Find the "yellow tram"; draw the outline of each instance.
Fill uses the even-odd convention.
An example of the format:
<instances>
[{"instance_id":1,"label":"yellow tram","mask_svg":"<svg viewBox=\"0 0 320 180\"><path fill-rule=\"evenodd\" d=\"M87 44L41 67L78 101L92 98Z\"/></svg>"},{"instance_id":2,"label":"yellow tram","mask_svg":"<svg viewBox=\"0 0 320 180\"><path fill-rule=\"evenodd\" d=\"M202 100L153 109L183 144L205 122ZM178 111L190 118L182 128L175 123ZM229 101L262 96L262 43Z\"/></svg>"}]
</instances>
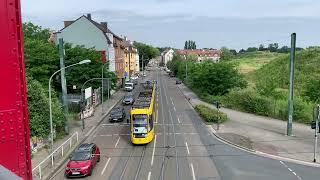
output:
<instances>
[{"instance_id":1,"label":"yellow tram","mask_svg":"<svg viewBox=\"0 0 320 180\"><path fill-rule=\"evenodd\" d=\"M153 140L154 136L154 130L155 106L155 102L156 86L155 82L149 81L145 82L147 83L143 83L143 88L144 90L139 93L138 97L134 103L130 112L131 135L131 142L134 144L147 144Z\"/></svg>"}]
</instances>

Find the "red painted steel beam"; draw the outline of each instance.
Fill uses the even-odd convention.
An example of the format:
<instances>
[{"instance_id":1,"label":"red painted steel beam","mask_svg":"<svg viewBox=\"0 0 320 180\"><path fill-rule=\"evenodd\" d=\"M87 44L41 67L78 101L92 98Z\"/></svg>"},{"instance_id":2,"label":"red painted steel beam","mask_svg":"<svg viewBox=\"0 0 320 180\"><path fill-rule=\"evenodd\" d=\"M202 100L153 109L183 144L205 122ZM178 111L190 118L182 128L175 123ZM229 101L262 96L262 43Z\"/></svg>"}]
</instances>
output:
<instances>
[{"instance_id":1,"label":"red painted steel beam","mask_svg":"<svg viewBox=\"0 0 320 180\"><path fill-rule=\"evenodd\" d=\"M26 83L24 61L22 26L21 17L20 0L1 0L0 3L0 164L24 179L28 180L32 178L30 151L30 139L28 115L28 111L26 91Z\"/></svg>"}]
</instances>

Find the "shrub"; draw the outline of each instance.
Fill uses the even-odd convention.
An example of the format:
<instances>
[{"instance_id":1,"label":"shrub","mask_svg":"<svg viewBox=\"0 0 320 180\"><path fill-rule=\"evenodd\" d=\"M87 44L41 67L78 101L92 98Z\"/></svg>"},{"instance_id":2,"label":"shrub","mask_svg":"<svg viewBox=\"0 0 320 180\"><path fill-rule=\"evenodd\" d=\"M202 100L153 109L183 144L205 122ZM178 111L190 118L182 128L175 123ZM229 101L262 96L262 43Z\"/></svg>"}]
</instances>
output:
<instances>
[{"instance_id":1,"label":"shrub","mask_svg":"<svg viewBox=\"0 0 320 180\"><path fill-rule=\"evenodd\" d=\"M203 105L199 105L195 106L195 109L203 119L207 122L212 122L217 123L219 120L219 123L222 123L228 121L229 119L226 114L225 114L207 106ZM219 119L220 116L220 121Z\"/></svg>"}]
</instances>

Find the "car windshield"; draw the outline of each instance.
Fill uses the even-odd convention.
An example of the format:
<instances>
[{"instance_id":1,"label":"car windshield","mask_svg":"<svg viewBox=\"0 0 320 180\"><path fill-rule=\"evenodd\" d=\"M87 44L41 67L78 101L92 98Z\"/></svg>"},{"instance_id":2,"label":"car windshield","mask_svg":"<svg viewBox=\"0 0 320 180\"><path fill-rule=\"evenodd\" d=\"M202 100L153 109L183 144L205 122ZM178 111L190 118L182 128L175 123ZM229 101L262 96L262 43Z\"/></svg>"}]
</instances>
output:
<instances>
[{"instance_id":1,"label":"car windshield","mask_svg":"<svg viewBox=\"0 0 320 180\"><path fill-rule=\"evenodd\" d=\"M125 99L131 99L133 97L130 95L128 95L123 98Z\"/></svg>"},{"instance_id":2,"label":"car windshield","mask_svg":"<svg viewBox=\"0 0 320 180\"><path fill-rule=\"evenodd\" d=\"M121 111L123 111L119 108L115 108L117 109L113 109L111 112L111 114L121 114Z\"/></svg>"},{"instance_id":3,"label":"car windshield","mask_svg":"<svg viewBox=\"0 0 320 180\"><path fill-rule=\"evenodd\" d=\"M72 157L71 158L72 161L82 161L89 160L91 155L90 154L89 150L87 153L87 151L85 152L77 152L73 153Z\"/></svg>"}]
</instances>

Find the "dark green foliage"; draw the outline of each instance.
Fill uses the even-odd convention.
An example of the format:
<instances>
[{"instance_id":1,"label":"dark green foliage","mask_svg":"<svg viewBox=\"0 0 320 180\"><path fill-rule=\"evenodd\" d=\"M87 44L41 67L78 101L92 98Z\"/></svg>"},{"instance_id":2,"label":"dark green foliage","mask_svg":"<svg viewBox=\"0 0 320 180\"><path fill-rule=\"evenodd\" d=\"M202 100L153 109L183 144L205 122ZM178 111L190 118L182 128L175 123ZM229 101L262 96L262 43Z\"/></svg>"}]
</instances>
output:
<instances>
[{"instance_id":1,"label":"dark green foliage","mask_svg":"<svg viewBox=\"0 0 320 180\"><path fill-rule=\"evenodd\" d=\"M212 95L223 95L229 92L230 89L238 87L243 89L247 84L242 75L240 75L233 65L229 63L215 63L211 61L207 61L200 63L195 62L189 59L185 60L180 56L175 55L172 61L167 64L168 68L176 75L181 79L184 80L187 85L193 89L197 89L198 91ZM188 77L186 80L186 63L188 68Z\"/></svg>"},{"instance_id":2,"label":"dark green foliage","mask_svg":"<svg viewBox=\"0 0 320 180\"><path fill-rule=\"evenodd\" d=\"M287 97L283 97L276 99L271 97L267 97L259 94L255 91L246 89L246 90L235 91L231 91L230 93L225 96L219 97L212 97L221 101L223 106L234 109L250 113L277 118L283 120L287 120L288 116L288 104ZM312 122L312 116L314 104L306 101L299 97L295 97L294 102L294 111L293 118L295 122L308 123ZM211 100L207 96L204 100Z\"/></svg>"},{"instance_id":3,"label":"dark green foliage","mask_svg":"<svg viewBox=\"0 0 320 180\"><path fill-rule=\"evenodd\" d=\"M254 47L248 47L247 50L247 52L253 52L258 51L258 48Z\"/></svg>"},{"instance_id":4,"label":"dark green foliage","mask_svg":"<svg viewBox=\"0 0 320 180\"><path fill-rule=\"evenodd\" d=\"M49 120L49 104L48 91L42 87L42 85L36 80L29 76L27 76L27 91L28 101L29 117L31 136L43 137L47 137L50 131ZM53 123L55 127L58 132L63 130L64 126L65 119L61 105L55 95L53 90L52 101Z\"/></svg>"},{"instance_id":5,"label":"dark green foliage","mask_svg":"<svg viewBox=\"0 0 320 180\"><path fill-rule=\"evenodd\" d=\"M312 79L306 84L306 88L304 93L303 93L305 97L310 100L317 103L320 103L320 80L318 79Z\"/></svg>"},{"instance_id":6,"label":"dark green foliage","mask_svg":"<svg viewBox=\"0 0 320 180\"><path fill-rule=\"evenodd\" d=\"M218 112L217 110L204 105L199 105L195 106L195 109L199 114L206 122L223 123L229 120L229 119L226 114L222 113L223 112Z\"/></svg>"},{"instance_id":7,"label":"dark green foliage","mask_svg":"<svg viewBox=\"0 0 320 180\"><path fill-rule=\"evenodd\" d=\"M158 48L153 47L153 46L138 42L135 41L133 44L134 47L137 48L140 58L144 62L143 65L146 66L150 60L160 55L160 52ZM142 61L140 61L140 69L142 69ZM143 60L142 58L143 56Z\"/></svg>"},{"instance_id":8,"label":"dark green foliage","mask_svg":"<svg viewBox=\"0 0 320 180\"><path fill-rule=\"evenodd\" d=\"M234 59L234 56L232 52L229 51L231 50L227 49L229 48L223 47L219 50L221 51L220 58L222 61L228 61L232 59L233 57Z\"/></svg>"},{"instance_id":9,"label":"dark green foliage","mask_svg":"<svg viewBox=\"0 0 320 180\"><path fill-rule=\"evenodd\" d=\"M197 49L196 44L196 42L191 40L187 40L189 41L185 41L184 49Z\"/></svg>"}]
</instances>

